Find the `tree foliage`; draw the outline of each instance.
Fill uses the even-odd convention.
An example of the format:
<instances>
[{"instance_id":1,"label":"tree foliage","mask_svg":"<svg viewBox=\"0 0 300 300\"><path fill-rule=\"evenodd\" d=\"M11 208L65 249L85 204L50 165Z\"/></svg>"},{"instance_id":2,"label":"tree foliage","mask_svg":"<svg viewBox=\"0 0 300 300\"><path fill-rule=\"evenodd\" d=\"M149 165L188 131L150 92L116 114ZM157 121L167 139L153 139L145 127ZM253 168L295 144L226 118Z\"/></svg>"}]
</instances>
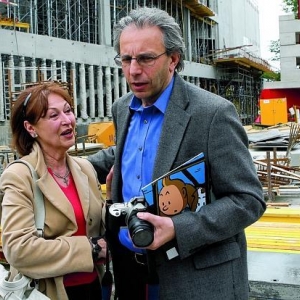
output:
<instances>
[{"instance_id":1,"label":"tree foliage","mask_svg":"<svg viewBox=\"0 0 300 300\"><path fill-rule=\"evenodd\" d=\"M271 40L269 50L274 56L270 59L273 61L279 61L280 59L280 41L279 39L277 40Z\"/></svg>"},{"instance_id":2,"label":"tree foliage","mask_svg":"<svg viewBox=\"0 0 300 300\"><path fill-rule=\"evenodd\" d=\"M279 72L265 72L262 74L262 78L266 80L267 81L280 81L281 77L281 73Z\"/></svg>"},{"instance_id":3,"label":"tree foliage","mask_svg":"<svg viewBox=\"0 0 300 300\"><path fill-rule=\"evenodd\" d=\"M295 15L297 19L298 15L298 0L282 0L283 2L283 8L284 12L289 13L293 12Z\"/></svg>"}]
</instances>

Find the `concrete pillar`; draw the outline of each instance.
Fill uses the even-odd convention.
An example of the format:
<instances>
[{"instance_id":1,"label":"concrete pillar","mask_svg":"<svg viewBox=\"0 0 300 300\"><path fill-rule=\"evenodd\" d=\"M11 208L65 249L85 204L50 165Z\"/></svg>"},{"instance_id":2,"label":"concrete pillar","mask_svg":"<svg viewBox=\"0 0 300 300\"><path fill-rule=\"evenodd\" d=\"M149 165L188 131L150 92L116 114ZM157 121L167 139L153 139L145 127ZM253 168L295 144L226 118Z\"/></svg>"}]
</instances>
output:
<instances>
[{"instance_id":1,"label":"concrete pillar","mask_svg":"<svg viewBox=\"0 0 300 300\"><path fill-rule=\"evenodd\" d=\"M95 118L95 96L94 79L94 68L92 65L88 67L88 71L89 85L89 100L90 112L90 116L91 118Z\"/></svg>"},{"instance_id":2,"label":"concrete pillar","mask_svg":"<svg viewBox=\"0 0 300 300\"><path fill-rule=\"evenodd\" d=\"M114 97L113 102L117 100L119 97L119 70L118 68L114 68L113 71L114 88Z\"/></svg>"},{"instance_id":3,"label":"concrete pillar","mask_svg":"<svg viewBox=\"0 0 300 300\"><path fill-rule=\"evenodd\" d=\"M70 77L71 85L73 89L73 97L74 113L77 118L78 114L78 103L77 94L76 77L76 66L74 62L72 62L71 65L71 72Z\"/></svg>"},{"instance_id":4,"label":"concrete pillar","mask_svg":"<svg viewBox=\"0 0 300 300\"><path fill-rule=\"evenodd\" d=\"M20 75L19 79L19 83L21 84L26 83L26 69L24 56L23 55L20 59L20 71L19 75Z\"/></svg>"},{"instance_id":5,"label":"concrete pillar","mask_svg":"<svg viewBox=\"0 0 300 300\"><path fill-rule=\"evenodd\" d=\"M123 73L121 75L121 90L122 96L126 94L127 94L128 90L127 89L127 82L125 77Z\"/></svg>"},{"instance_id":6,"label":"concrete pillar","mask_svg":"<svg viewBox=\"0 0 300 300\"><path fill-rule=\"evenodd\" d=\"M5 108L5 97L4 99L5 88L3 84L3 71L4 73L2 62L2 57L0 54L0 121L4 121L5 120L5 116L4 112Z\"/></svg>"},{"instance_id":7,"label":"concrete pillar","mask_svg":"<svg viewBox=\"0 0 300 300\"><path fill-rule=\"evenodd\" d=\"M111 76L111 72L110 67L106 67L105 70L105 83L106 101L106 107L107 117L111 118L112 116L111 112L112 102L112 93Z\"/></svg>"},{"instance_id":8,"label":"concrete pillar","mask_svg":"<svg viewBox=\"0 0 300 300\"><path fill-rule=\"evenodd\" d=\"M97 68L97 89L98 107L98 117L100 118L104 118L104 107L103 90L103 73L102 68L103 67L99 66Z\"/></svg>"},{"instance_id":9,"label":"concrete pillar","mask_svg":"<svg viewBox=\"0 0 300 300\"><path fill-rule=\"evenodd\" d=\"M47 70L46 59L42 59L41 68L41 81L47 81L48 77L47 79Z\"/></svg>"},{"instance_id":10,"label":"concrete pillar","mask_svg":"<svg viewBox=\"0 0 300 300\"><path fill-rule=\"evenodd\" d=\"M57 68L56 61L54 58L51 63L51 79L56 81L57 79Z\"/></svg>"},{"instance_id":11,"label":"concrete pillar","mask_svg":"<svg viewBox=\"0 0 300 300\"><path fill-rule=\"evenodd\" d=\"M35 58L31 58L31 71L30 78L31 82L37 82L37 73L36 66L36 62Z\"/></svg>"},{"instance_id":12,"label":"concrete pillar","mask_svg":"<svg viewBox=\"0 0 300 300\"><path fill-rule=\"evenodd\" d=\"M64 59L61 63L61 78L62 82L67 82L67 73L66 66L66 62Z\"/></svg>"},{"instance_id":13,"label":"concrete pillar","mask_svg":"<svg viewBox=\"0 0 300 300\"><path fill-rule=\"evenodd\" d=\"M9 75L10 83L11 92L14 92L15 90L15 75L14 64L14 60L13 55L10 55L8 63L8 67L9 67L8 71Z\"/></svg>"},{"instance_id":14,"label":"concrete pillar","mask_svg":"<svg viewBox=\"0 0 300 300\"><path fill-rule=\"evenodd\" d=\"M79 74L80 78L79 79L80 85L79 89L80 93L80 115L83 120L87 120L88 119L87 108L87 98L86 87L85 70L85 66L82 62L82 64L80 64Z\"/></svg>"}]
</instances>

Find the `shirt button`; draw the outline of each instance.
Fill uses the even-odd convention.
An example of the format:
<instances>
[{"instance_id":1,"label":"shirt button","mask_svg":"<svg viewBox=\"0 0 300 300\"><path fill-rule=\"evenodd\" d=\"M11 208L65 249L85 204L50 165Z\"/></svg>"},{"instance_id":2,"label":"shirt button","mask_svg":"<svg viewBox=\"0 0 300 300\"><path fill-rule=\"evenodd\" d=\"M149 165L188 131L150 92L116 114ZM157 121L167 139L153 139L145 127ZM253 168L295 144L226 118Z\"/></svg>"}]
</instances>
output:
<instances>
[{"instance_id":1,"label":"shirt button","mask_svg":"<svg viewBox=\"0 0 300 300\"><path fill-rule=\"evenodd\" d=\"M142 151L142 147L137 148L140 150L138 151Z\"/></svg>"},{"instance_id":2,"label":"shirt button","mask_svg":"<svg viewBox=\"0 0 300 300\"><path fill-rule=\"evenodd\" d=\"M144 124L147 124L149 122L146 120L144 120Z\"/></svg>"},{"instance_id":3,"label":"shirt button","mask_svg":"<svg viewBox=\"0 0 300 300\"><path fill-rule=\"evenodd\" d=\"M137 175L137 179L140 179L140 175Z\"/></svg>"}]
</instances>

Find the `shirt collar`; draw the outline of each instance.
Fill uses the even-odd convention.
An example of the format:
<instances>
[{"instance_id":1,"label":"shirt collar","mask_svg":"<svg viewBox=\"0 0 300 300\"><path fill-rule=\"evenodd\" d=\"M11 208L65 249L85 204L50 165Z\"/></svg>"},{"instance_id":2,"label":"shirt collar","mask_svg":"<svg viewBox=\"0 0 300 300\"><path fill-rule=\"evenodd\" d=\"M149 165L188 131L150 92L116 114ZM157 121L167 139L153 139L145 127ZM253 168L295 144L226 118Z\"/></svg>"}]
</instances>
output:
<instances>
[{"instance_id":1,"label":"shirt collar","mask_svg":"<svg viewBox=\"0 0 300 300\"><path fill-rule=\"evenodd\" d=\"M174 75L168 85L159 97L151 107L155 107L164 114L166 110L167 106L172 90L174 83ZM144 109L142 105L141 100L135 96L133 96L131 102L129 106L130 110L138 111L142 111Z\"/></svg>"}]
</instances>

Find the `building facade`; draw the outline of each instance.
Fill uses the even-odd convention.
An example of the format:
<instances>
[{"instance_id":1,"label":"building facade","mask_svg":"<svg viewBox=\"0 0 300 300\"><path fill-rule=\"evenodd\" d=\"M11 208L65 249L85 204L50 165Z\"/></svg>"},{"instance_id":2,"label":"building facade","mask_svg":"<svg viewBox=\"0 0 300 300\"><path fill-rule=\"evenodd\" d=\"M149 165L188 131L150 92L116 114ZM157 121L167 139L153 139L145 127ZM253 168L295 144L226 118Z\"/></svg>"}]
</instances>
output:
<instances>
[{"instance_id":1,"label":"building facade","mask_svg":"<svg viewBox=\"0 0 300 300\"><path fill-rule=\"evenodd\" d=\"M111 107L113 102L129 90L120 68L116 66L113 59L116 54L112 46L112 38L113 25L132 9L138 6L154 6L165 10L172 15L181 26L186 45L185 60L185 68L180 73L187 81L225 97L234 103L244 124L252 123L257 111L256 105L261 86L260 74L271 67L260 58L259 13L255 0L184 0L82 0L76 1L64 0L0 1L0 145L9 144L8 122L10 117L11 107L19 92L32 82L55 80L69 83L73 98L78 127L83 129L92 122L99 122L111 119Z\"/></svg>"},{"instance_id":2,"label":"building facade","mask_svg":"<svg viewBox=\"0 0 300 300\"><path fill-rule=\"evenodd\" d=\"M288 115L288 119L300 123L300 70L300 18L299 20L300 10L297 18L294 14L290 14L279 16L279 29L280 51L280 64L281 80L272 82L264 82L261 97L262 100L279 99L286 99L287 105L286 114Z\"/></svg>"}]
</instances>

